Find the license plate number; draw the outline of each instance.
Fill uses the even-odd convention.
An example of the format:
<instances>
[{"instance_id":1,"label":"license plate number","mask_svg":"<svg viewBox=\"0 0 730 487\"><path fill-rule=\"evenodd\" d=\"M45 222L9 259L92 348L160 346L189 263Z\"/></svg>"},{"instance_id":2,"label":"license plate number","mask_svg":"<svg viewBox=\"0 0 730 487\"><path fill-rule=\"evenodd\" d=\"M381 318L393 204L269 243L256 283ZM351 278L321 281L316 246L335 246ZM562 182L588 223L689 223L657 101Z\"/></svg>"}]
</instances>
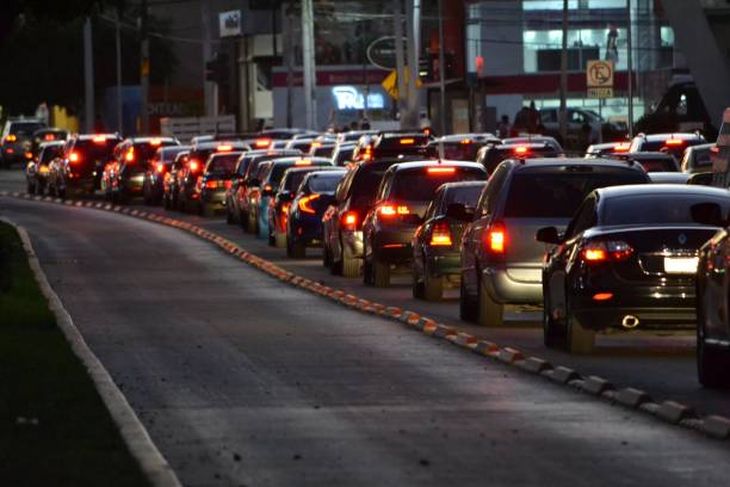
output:
<instances>
[{"instance_id":1,"label":"license plate number","mask_svg":"<svg viewBox=\"0 0 730 487\"><path fill-rule=\"evenodd\" d=\"M697 270L698 258L696 257L681 258L677 257L664 257L664 269L667 274L695 274Z\"/></svg>"}]
</instances>

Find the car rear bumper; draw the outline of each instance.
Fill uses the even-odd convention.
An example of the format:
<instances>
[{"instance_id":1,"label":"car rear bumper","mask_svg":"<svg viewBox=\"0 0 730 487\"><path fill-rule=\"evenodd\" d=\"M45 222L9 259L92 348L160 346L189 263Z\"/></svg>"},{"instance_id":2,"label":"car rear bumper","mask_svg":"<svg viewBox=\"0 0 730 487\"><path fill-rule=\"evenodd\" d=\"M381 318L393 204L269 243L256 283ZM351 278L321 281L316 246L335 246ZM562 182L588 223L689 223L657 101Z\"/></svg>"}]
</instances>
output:
<instances>
[{"instance_id":1,"label":"car rear bumper","mask_svg":"<svg viewBox=\"0 0 730 487\"><path fill-rule=\"evenodd\" d=\"M225 200L226 195L225 190L218 191L214 191L206 190L201 193L201 201L206 204L214 206L218 206L222 208L224 206Z\"/></svg>"},{"instance_id":2,"label":"car rear bumper","mask_svg":"<svg viewBox=\"0 0 730 487\"><path fill-rule=\"evenodd\" d=\"M392 264L400 264L404 265L412 262L413 257L412 248L412 239L417 227L402 227L397 229L381 229L374 235L373 242L373 251L377 256L380 261Z\"/></svg>"},{"instance_id":3,"label":"car rear bumper","mask_svg":"<svg viewBox=\"0 0 730 487\"><path fill-rule=\"evenodd\" d=\"M482 271L482 282L492 299L502 304L542 304L543 297L541 273L541 267L537 265L533 266L510 266L505 265L488 267Z\"/></svg>"},{"instance_id":4,"label":"car rear bumper","mask_svg":"<svg viewBox=\"0 0 730 487\"><path fill-rule=\"evenodd\" d=\"M294 218L290 221L289 226L290 232L289 236L294 241L305 244L307 246L320 246L322 243L323 227L320 215L315 215L315 216L303 218Z\"/></svg>"},{"instance_id":5,"label":"car rear bumper","mask_svg":"<svg viewBox=\"0 0 730 487\"><path fill-rule=\"evenodd\" d=\"M447 276L451 277L456 276L461 276L461 257L459 251L454 251L450 252L445 252L436 254L432 254L427 257L427 269L430 277L440 277Z\"/></svg>"}]
</instances>

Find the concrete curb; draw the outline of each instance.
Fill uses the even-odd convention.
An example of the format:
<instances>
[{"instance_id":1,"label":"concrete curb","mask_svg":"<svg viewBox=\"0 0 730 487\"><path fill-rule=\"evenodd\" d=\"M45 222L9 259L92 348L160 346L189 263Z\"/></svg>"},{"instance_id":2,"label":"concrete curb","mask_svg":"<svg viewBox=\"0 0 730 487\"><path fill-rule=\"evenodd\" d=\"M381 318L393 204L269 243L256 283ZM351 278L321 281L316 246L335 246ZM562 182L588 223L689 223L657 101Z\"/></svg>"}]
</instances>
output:
<instances>
[{"instance_id":1,"label":"concrete curb","mask_svg":"<svg viewBox=\"0 0 730 487\"><path fill-rule=\"evenodd\" d=\"M49 307L54 314L58 325L75 354L83 363L97 390L119 430L123 439L149 481L156 487L180 487L181 485L175 473L152 441L147 431L107 370L89 347L56 293L51 287L34 251L26 229L1 216L0 220L14 227L19 235L31 269L42 292L48 301Z\"/></svg>"},{"instance_id":2,"label":"concrete curb","mask_svg":"<svg viewBox=\"0 0 730 487\"><path fill-rule=\"evenodd\" d=\"M328 287L292 273L243 249L234 243L191 223L147 212L141 212L124 207L106 205L101 211L116 212L183 230L215 245L228 254L232 254L253 267L277 279L358 311L379 316L396 322L434 338L445 340L464 349L492 359L497 362L549 380L557 384L567 385L590 396L640 412L654 416L666 423L701 432L711 438L724 440L730 438L730 418L714 415L699 418L691 407L669 400L657 404L646 391L630 388L621 388L601 377L585 376L570 368L553 364L539 357L524 355L521 351L484 340L441 323L416 312L365 300L341 290ZM5 194L8 196L33 201L31 197L18 192ZM83 207L98 209L93 202L82 202ZM53 203L70 204L54 199Z\"/></svg>"}]
</instances>

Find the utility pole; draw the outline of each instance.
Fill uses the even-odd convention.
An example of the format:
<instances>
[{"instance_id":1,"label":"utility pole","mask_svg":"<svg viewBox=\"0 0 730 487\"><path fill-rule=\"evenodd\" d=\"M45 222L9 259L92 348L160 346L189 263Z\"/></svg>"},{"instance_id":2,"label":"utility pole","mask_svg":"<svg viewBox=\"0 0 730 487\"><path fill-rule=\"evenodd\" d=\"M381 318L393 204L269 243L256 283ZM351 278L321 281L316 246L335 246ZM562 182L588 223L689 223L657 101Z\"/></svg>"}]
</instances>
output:
<instances>
[{"instance_id":1,"label":"utility pole","mask_svg":"<svg viewBox=\"0 0 730 487\"><path fill-rule=\"evenodd\" d=\"M87 132L92 132L94 127L94 116L95 112L94 101L93 66L92 33L91 18L87 17L84 24L83 36L84 42L84 70L85 92L85 127Z\"/></svg>"},{"instance_id":2,"label":"utility pole","mask_svg":"<svg viewBox=\"0 0 730 487\"><path fill-rule=\"evenodd\" d=\"M141 130L143 134L148 134L150 129L149 122L149 75L150 71L149 48L148 25L148 9L147 0L141 0L140 28L141 44L140 59L141 63L140 70L141 98Z\"/></svg>"},{"instance_id":3,"label":"utility pole","mask_svg":"<svg viewBox=\"0 0 730 487\"><path fill-rule=\"evenodd\" d=\"M418 109L419 108L416 82L418 78L418 47L416 44L416 36L415 27L418 22L415 17L415 0L406 0L406 13L407 63L408 77L407 81L408 101L405 120L406 128L411 129L417 129L419 116Z\"/></svg>"},{"instance_id":4,"label":"utility pole","mask_svg":"<svg viewBox=\"0 0 730 487\"><path fill-rule=\"evenodd\" d=\"M397 104L398 112L400 117L401 129L403 126L406 109L404 101L406 96L405 71L405 62L403 44L402 4L402 0L393 0L393 13L395 41L396 63L396 74L398 94Z\"/></svg>"},{"instance_id":5,"label":"utility pole","mask_svg":"<svg viewBox=\"0 0 730 487\"><path fill-rule=\"evenodd\" d=\"M316 91L316 72L314 42L314 28L313 7L312 0L302 0L302 11L301 15L302 29L303 61L303 77L306 123L308 129L316 130L318 125L317 120Z\"/></svg>"},{"instance_id":6,"label":"utility pole","mask_svg":"<svg viewBox=\"0 0 730 487\"><path fill-rule=\"evenodd\" d=\"M121 50L121 27L122 9L120 5L116 11L115 39L116 47L116 112L117 130L121 135L123 132L123 114L122 91L122 73Z\"/></svg>"},{"instance_id":7,"label":"utility pole","mask_svg":"<svg viewBox=\"0 0 730 487\"><path fill-rule=\"evenodd\" d=\"M439 45L439 78L440 100L440 135L442 136L446 135L446 108L445 85L445 68L444 41L443 18L443 9L442 0L438 0L438 23Z\"/></svg>"},{"instance_id":8,"label":"utility pole","mask_svg":"<svg viewBox=\"0 0 730 487\"><path fill-rule=\"evenodd\" d=\"M283 17L286 23L286 28L282 29L284 46L284 50L283 55L285 59L287 71L287 87L286 110L286 125L288 129L293 127L292 99L293 93L294 62L293 41L292 31L294 23L293 20L293 6L291 2L286 2L283 6L285 10Z\"/></svg>"},{"instance_id":9,"label":"utility pole","mask_svg":"<svg viewBox=\"0 0 730 487\"><path fill-rule=\"evenodd\" d=\"M568 0L563 0L562 23L562 41L561 62L560 85L560 99L559 126L561 143L564 147L567 141L567 119L566 100L568 88L567 76L568 64L568 44L567 40L568 34Z\"/></svg>"},{"instance_id":10,"label":"utility pole","mask_svg":"<svg viewBox=\"0 0 730 487\"><path fill-rule=\"evenodd\" d=\"M201 11L202 43L203 68L202 72L204 93L204 107L206 116L215 116L217 109L217 99L215 91L216 86L213 82L206 80L206 63L212 59L211 34L209 0L200 0Z\"/></svg>"},{"instance_id":11,"label":"utility pole","mask_svg":"<svg viewBox=\"0 0 730 487\"><path fill-rule=\"evenodd\" d=\"M626 3L627 29L627 64L628 86L627 92L628 98L628 134L631 138L633 135L633 127L634 123L633 116L633 64L632 41L632 25L631 4L631 0L627 0Z\"/></svg>"}]
</instances>

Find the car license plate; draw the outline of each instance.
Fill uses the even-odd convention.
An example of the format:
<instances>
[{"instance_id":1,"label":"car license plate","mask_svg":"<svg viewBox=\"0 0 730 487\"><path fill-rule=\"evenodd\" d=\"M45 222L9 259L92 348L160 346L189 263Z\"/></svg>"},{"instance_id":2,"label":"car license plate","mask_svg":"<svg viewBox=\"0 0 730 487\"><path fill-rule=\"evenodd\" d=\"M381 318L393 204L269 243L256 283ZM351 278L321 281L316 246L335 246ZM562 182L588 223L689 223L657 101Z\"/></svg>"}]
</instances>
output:
<instances>
[{"instance_id":1,"label":"car license plate","mask_svg":"<svg viewBox=\"0 0 730 487\"><path fill-rule=\"evenodd\" d=\"M664 257L664 269L667 274L693 274L697 272L698 258L696 257L689 257L685 258L673 257Z\"/></svg>"}]
</instances>

